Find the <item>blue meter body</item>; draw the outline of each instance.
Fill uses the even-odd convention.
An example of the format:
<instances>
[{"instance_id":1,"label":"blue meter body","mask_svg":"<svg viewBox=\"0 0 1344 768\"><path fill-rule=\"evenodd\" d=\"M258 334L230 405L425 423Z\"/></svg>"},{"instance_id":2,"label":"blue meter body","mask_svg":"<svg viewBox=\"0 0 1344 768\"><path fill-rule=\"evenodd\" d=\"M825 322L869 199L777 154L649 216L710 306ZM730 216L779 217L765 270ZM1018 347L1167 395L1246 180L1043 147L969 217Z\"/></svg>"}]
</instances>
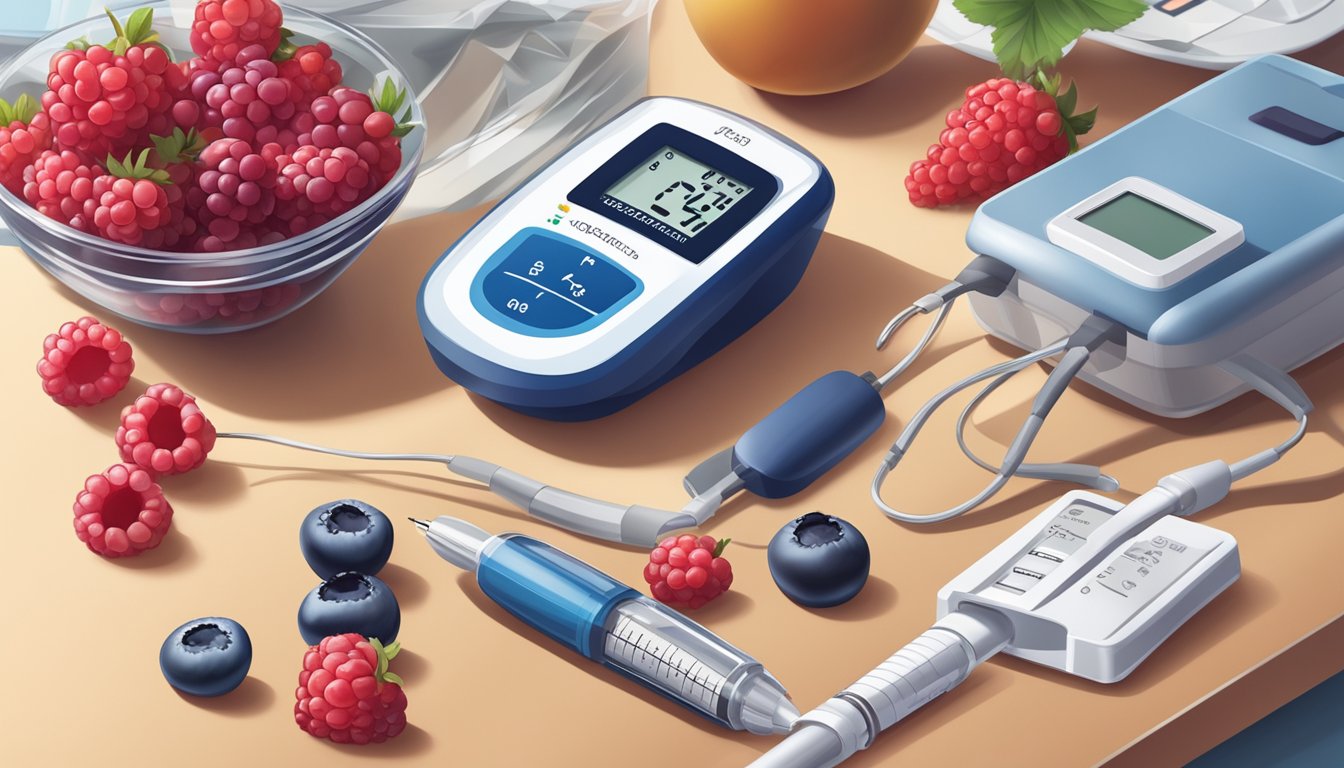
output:
<instances>
[{"instance_id":1,"label":"blue meter body","mask_svg":"<svg viewBox=\"0 0 1344 768\"><path fill-rule=\"evenodd\" d=\"M423 282L418 304L421 328L434 361L445 374L468 389L515 410L551 420L582 420L604 416L627 406L713 354L761 320L792 292L809 262L829 214L835 191L829 172L815 157L775 132L729 112L692 101L662 97L640 101L553 160L488 213L438 260Z\"/></svg>"}]
</instances>

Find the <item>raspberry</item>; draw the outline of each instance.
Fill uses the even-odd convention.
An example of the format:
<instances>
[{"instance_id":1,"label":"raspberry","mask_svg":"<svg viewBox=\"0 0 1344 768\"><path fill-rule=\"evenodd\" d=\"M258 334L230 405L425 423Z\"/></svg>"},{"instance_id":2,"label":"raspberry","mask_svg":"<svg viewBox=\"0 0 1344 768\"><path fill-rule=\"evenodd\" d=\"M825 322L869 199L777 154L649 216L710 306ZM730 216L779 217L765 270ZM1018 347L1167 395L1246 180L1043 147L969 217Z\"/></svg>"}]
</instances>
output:
<instances>
[{"instance_id":1,"label":"raspberry","mask_svg":"<svg viewBox=\"0 0 1344 768\"><path fill-rule=\"evenodd\" d=\"M93 180L106 172L98 164L85 164L74 151L45 150L23 173L22 196L42 214L85 232L94 233L93 218L98 203L93 190Z\"/></svg>"},{"instance_id":2,"label":"raspberry","mask_svg":"<svg viewBox=\"0 0 1344 768\"><path fill-rule=\"evenodd\" d=\"M335 59L329 44L319 43L298 47L288 58L278 62L279 76L289 82L293 88L292 96L298 110L307 110L317 97L326 95L342 81L343 73L340 63Z\"/></svg>"},{"instance_id":3,"label":"raspberry","mask_svg":"<svg viewBox=\"0 0 1344 768\"><path fill-rule=\"evenodd\" d=\"M201 138L194 130L184 133L181 128L175 128L169 136L150 136L155 146L153 165L166 173L168 183L163 186L167 203L167 217L157 228L144 233L143 247L159 250L185 250L195 243L198 226L196 218L187 211L188 191L196 186L197 168L195 161L203 146Z\"/></svg>"},{"instance_id":4,"label":"raspberry","mask_svg":"<svg viewBox=\"0 0 1344 768\"><path fill-rule=\"evenodd\" d=\"M43 389L55 402L68 407L96 404L114 396L126 386L134 369L132 349L117 330L101 324L94 318L86 316L76 321L64 323L57 332L47 336L43 343L43 355L37 364L37 370L43 381Z\"/></svg>"},{"instance_id":5,"label":"raspberry","mask_svg":"<svg viewBox=\"0 0 1344 768\"><path fill-rule=\"evenodd\" d=\"M257 43L264 49L264 58L269 58L279 46L281 38L282 11L273 0L201 0L196 6L190 34L191 49L200 56L219 62L232 61L241 49Z\"/></svg>"},{"instance_id":6,"label":"raspberry","mask_svg":"<svg viewBox=\"0 0 1344 768\"><path fill-rule=\"evenodd\" d=\"M34 163L39 154L50 148L52 139L50 123L46 114L38 110L38 103L24 93L12 105L0 98L0 183L17 195L22 195L24 169Z\"/></svg>"},{"instance_id":7,"label":"raspberry","mask_svg":"<svg viewBox=\"0 0 1344 768\"><path fill-rule=\"evenodd\" d=\"M171 220L166 187L171 181L167 171L147 167L150 150L145 148L134 161L129 154L121 162L110 156L107 161L108 173L95 177L92 182L92 198L97 202L93 212L93 225L97 233L106 239L133 245L141 245L146 233L156 231ZM157 235L153 240L159 242Z\"/></svg>"},{"instance_id":8,"label":"raspberry","mask_svg":"<svg viewBox=\"0 0 1344 768\"><path fill-rule=\"evenodd\" d=\"M135 556L158 546L170 529L172 510L159 485L154 482L151 474L140 468L124 464L115 464L102 473L88 477L73 506L75 533L91 551L108 558Z\"/></svg>"},{"instance_id":9,"label":"raspberry","mask_svg":"<svg viewBox=\"0 0 1344 768\"><path fill-rule=\"evenodd\" d=\"M205 230L196 250L210 252L248 248L280 241L282 237L271 229L268 222L275 208L275 191L277 176L275 161L280 152L279 145L266 145L256 152L248 141L235 138L222 138L210 143L201 153L196 187L188 192L187 208L197 216Z\"/></svg>"},{"instance_id":10,"label":"raspberry","mask_svg":"<svg viewBox=\"0 0 1344 768\"><path fill-rule=\"evenodd\" d=\"M716 598L731 586L733 579L731 564L720 555L731 539L715 541L714 537L684 535L665 539L650 553L649 562L644 571L644 578L651 586L651 593L659 601L674 607L695 609Z\"/></svg>"},{"instance_id":11,"label":"raspberry","mask_svg":"<svg viewBox=\"0 0 1344 768\"><path fill-rule=\"evenodd\" d=\"M123 460L153 473L164 474L182 473L200 467L216 441L216 430L200 409L194 397L172 384L155 384L122 411L120 425L115 434L115 441Z\"/></svg>"},{"instance_id":12,"label":"raspberry","mask_svg":"<svg viewBox=\"0 0 1344 768\"><path fill-rule=\"evenodd\" d=\"M186 79L182 70L172 63L164 49L152 44L158 37L152 29L152 10L142 9L133 13L126 28L109 12L118 36L109 46L96 45L57 52L52 58L47 82L48 90L42 97L42 105L49 119L58 149L78 150L89 157L104 157L110 153L119 156L132 149L144 133L165 134L170 130L170 110L185 91Z\"/></svg>"},{"instance_id":13,"label":"raspberry","mask_svg":"<svg viewBox=\"0 0 1344 768\"><path fill-rule=\"evenodd\" d=\"M276 161L279 171L275 194L277 201L277 218L287 223L288 235L295 235L311 229L351 209L372 195L376 188L369 166L352 148L344 147L318 149L313 145L300 146L289 154L281 154Z\"/></svg>"},{"instance_id":14,"label":"raspberry","mask_svg":"<svg viewBox=\"0 0 1344 768\"><path fill-rule=\"evenodd\" d=\"M264 142L275 139L277 128L288 123L296 111L291 82L279 76L278 66L266 58L261 45L251 45L241 51L235 59L222 63L205 60L193 60L189 88L191 96L198 108L194 114L189 107L174 106L174 118L194 117L194 125L203 130L218 128L222 136L252 141L260 135Z\"/></svg>"},{"instance_id":15,"label":"raspberry","mask_svg":"<svg viewBox=\"0 0 1344 768\"><path fill-rule=\"evenodd\" d=\"M301 729L316 737L339 743L367 744L383 742L398 735L405 729L407 700L401 678L388 670L388 663L399 654L399 642L384 647L377 639L367 640L357 633L327 636L306 652L296 688L295 721Z\"/></svg>"},{"instance_id":16,"label":"raspberry","mask_svg":"<svg viewBox=\"0 0 1344 768\"><path fill-rule=\"evenodd\" d=\"M397 172L403 160L399 140L413 128L409 121L409 107L399 119L394 116L402 107L407 97L406 90L397 88L390 79L384 81L376 100L366 94L347 87L336 87L329 95L316 98L307 112L298 112L291 124L298 143L304 145L310 144L322 149L345 147L354 149L367 164L374 177L375 188L379 188Z\"/></svg>"},{"instance_id":17,"label":"raspberry","mask_svg":"<svg viewBox=\"0 0 1344 768\"><path fill-rule=\"evenodd\" d=\"M949 113L938 143L929 147L926 158L914 162L904 183L912 203L921 207L934 207L963 201L984 199L1060 160L1076 146L1076 137L1090 129L1096 110L1080 115L1061 114L1060 104L1070 111L1076 102L1076 89L1072 85L1067 92L1057 97L1058 81L1046 83L1044 89L1006 78L995 78L967 89L963 106Z\"/></svg>"}]
</instances>

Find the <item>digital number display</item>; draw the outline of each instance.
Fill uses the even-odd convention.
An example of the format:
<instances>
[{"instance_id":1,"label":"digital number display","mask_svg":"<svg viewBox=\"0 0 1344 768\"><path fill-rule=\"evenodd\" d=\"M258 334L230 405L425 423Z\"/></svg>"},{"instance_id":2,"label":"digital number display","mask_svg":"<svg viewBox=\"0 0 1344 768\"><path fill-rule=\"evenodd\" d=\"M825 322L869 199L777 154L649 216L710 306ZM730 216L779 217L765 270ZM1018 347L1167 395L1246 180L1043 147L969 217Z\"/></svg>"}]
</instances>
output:
<instances>
[{"instance_id":1,"label":"digital number display","mask_svg":"<svg viewBox=\"0 0 1344 768\"><path fill-rule=\"evenodd\" d=\"M606 190L607 195L639 210L688 238L701 232L751 192L753 188L681 153L670 146L664 146Z\"/></svg>"},{"instance_id":2,"label":"digital number display","mask_svg":"<svg viewBox=\"0 0 1344 768\"><path fill-rule=\"evenodd\" d=\"M1136 248L1159 261L1167 259L1209 236L1214 230L1132 192L1127 192L1079 217L1079 221Z\"/></svg>"}]
</instances>

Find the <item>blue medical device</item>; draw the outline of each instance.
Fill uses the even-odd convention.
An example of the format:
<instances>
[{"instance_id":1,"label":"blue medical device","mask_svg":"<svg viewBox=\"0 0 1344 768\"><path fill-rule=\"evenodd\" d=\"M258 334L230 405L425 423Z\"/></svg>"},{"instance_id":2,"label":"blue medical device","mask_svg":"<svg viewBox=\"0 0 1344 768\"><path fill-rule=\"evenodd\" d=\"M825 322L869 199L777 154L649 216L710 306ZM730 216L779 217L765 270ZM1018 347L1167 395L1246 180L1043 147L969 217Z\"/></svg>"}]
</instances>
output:
<instances>
[{"instance_id":1,"label":"blue medical device","mask_svg":"<svg viewBox=\"0 0 1344 768\"><path fill-rule=\"evenodd\" d=\"M766 316L793 290L810 260L830 210L835 191L829 173L816 158L770 129L728 112L689 100L661 97L642 100L557 157L496 206L443 255L426 276L419 297L419 324L439 369L465 387L520 412L555 420L592 419L620 410L713 354Z\"/></svg>"},{"instance_id":2,"label":"blue medical device","mask_svg":"<svg viewBox=\"0 0 1344 768\"><path fill-rule=\"evenodd\" d=\"M956 516L988 499L1013 475L1072 481L1103 490L1115 490L1117 482L1089 464L1024 464L1025 455L1057 399L1075 376L1148 412L1177 418L1204 412L1252 388L1265 392L1296 389L1284 374L1340 344L1344 333L1344 77L1287 58L1270 55L1229 71L987 201L975 212L966 241L978 256L950 284L920 299L896 316L879 337L880 348L903 323L918 314L938 313L912 352L882 376L835 371L814 382L745 433L734 446L706 460L685 478L693 500L686 510L700 519L741 488L766 497L790 496L813 482L876 431L886 413L878 393L901 374L930 342L956 299L965 294L982 328L1028 352L1025 356L980 372L945 390L914 415L880 465L871 494L884 513L903 522L934 522ZM905 515L884 504L880 488L933 411L966 386L988 382L959 419L959 434L974 407L1013 373L1051 357L1059 361L1003 462L997 466L966 454L997 477L982 493L959 507L931 516Z\"/></svg>"}]
</instances>

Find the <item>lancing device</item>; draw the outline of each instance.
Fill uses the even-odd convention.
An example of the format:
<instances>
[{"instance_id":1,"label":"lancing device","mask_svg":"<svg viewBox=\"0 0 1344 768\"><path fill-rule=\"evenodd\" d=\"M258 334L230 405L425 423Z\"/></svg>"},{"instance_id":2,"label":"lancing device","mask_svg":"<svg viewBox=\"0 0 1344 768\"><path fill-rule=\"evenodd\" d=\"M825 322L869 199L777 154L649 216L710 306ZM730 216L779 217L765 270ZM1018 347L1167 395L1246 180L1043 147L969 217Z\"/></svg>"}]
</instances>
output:
<instances>
[{"instance_id":1,"label":"lancing device","mask_svg":"<svg viewBox=\"0 0 1344 768\"><path fill-rule=\"evenodd\" d=\"M482 592L519 619L558 642L729 728L765 735L788 733L800 714L779 682L757 661L697 623L573 557L541 541L517 533L493 535L463 520L441 515L431 523L411 518L434 550L451 563L474 574Z\"/></svg>"}]
</instances>

